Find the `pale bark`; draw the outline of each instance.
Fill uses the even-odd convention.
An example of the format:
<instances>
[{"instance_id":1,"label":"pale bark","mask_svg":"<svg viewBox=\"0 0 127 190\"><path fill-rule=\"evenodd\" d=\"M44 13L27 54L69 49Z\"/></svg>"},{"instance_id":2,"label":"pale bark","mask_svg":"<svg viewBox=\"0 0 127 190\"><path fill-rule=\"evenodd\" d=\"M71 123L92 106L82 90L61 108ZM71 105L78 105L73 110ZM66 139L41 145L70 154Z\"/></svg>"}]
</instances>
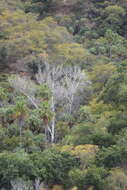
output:
<instances>
[{"instance_id":1,"label":"pale bark","mask_svg":"<svg viewBox=\"0 0 127 190\"><path fill-rule=\"evenodd\" d=\"M13 78L9 78L9 82L11 86L28 98L28 99L35 108L38 108L38 106L36 102L35 96L36 88L35 84L30 80L24 77L24 78L19 77L21 76L17 76Z\"/></svg>"},{"instance_id":2,"label":"pale bark","mask_svg":"<svg viewBox=\"0 0 127 190\"><path fill-rule=\"evenodd\" d=\"M34 186L35 188L33 189L37 190L40 190L41 183L39 178L38 178L36 179L35 180Z\"/></svg>"},{"instance_id":3,"label":"pale bark","mask_svg":"<svg viewBox=\"0 0 127 190\"><path fill-rule=\"evenodd\" d=\"M47 85L50 89L52 94L51 101L51 110L53 114L52 120L51 123L51 127L49 124L48 129L49 133L51 137L51 143L54 143L55 139L55 103L56 105L58 95L55 95L59 92L57 92L57 88L58 84L57 83L62 74L62 67L60 66L54 67L46 62L45 63L45 68L44 72L41 71L41 67L39 64L38 71L38 75L37 73L36 78L38 82L40 85L46 83Z\"/></svg>"},{"instance_id":4,"label":"pale bark","mask_svg":"<svg viewBox=\"0 0 127 190\"><path fill-rule=\"evenodd\" d=\"M29 183L19 178L20 179L11 180L11 182L12 190L34 190L33 186Z\"/></svg>"},{"instance_id":5,"label":"pale bark","mask_svg":"<svg viewBox=\"0 0 127 190\"><path fill-rule=\"evenodd\" d=\"M48 63L46 59L44 62L44 68L42 71L42 66L38 64L38 72L36 76L36 79L39 85L46 84L50 89L52 94L51 101L51 110L53 114L52 120L50 124L45 126L46 130L45 129L45 134L49 133L50 137L50 142L53 143L55 142L55 132L56 112L56 105L63 101L64 99L64 112L69 115L72 115L75 109L74 105L75 97L78 97L77 92L86 87L90 85L90 83L87 78L85 74L82 72L80 68L75 66L73 67L64 67L60 65L56 66L53 65ZM19 91L26 96L33 106L37 109L39 108L39 103L37 99L35 98L36 86L32 81L25 79L27 78L22 78L18 76L18 77L9 80L10 83L12 87Z\"/></svg>"},{"instance_id":6,"label":"pale bark","mask_svg":"<svg viewBox=\"0 0 127 190\"><path fill-rule=\"evenodd\" d=\"M53 116L51 124L51 143L54 143L55 135L55 107L54 102L54 98L52 95L51 102L51 109L53 113Z\"/></svg>"}]
</instances>

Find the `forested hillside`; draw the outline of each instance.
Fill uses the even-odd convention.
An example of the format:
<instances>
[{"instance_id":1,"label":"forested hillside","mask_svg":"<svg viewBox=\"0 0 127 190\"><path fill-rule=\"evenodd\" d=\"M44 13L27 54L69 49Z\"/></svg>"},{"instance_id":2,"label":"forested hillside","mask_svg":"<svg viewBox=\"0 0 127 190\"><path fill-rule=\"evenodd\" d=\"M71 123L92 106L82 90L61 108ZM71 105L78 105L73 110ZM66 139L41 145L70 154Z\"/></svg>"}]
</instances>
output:
<instances>
[{"instance_id":1,"label":"forested hillside","mask_svg":"<svg viewBox=\"0 0 127 190\"><path fill-rule=\"evenodd\" d=\"M0 190L127 190L127 0L0 0Z\"/></svg>"}]
</instances>

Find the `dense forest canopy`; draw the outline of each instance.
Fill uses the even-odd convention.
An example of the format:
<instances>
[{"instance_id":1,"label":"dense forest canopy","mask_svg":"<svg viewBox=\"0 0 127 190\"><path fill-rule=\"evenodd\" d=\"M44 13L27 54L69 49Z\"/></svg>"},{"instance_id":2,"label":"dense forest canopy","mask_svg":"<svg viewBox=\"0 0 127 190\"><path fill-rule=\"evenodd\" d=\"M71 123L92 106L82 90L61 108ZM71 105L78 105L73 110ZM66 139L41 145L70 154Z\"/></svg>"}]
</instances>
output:
<instances>
[{"instance_id":1,"label":"dense forest canopy","mask_svg":"<svg viewBox=\"0 0 127 190\"><path fill-rule=\"evenodd\" d=\"M0 0L0 189L3 190L115 190L127 190L127 72L127 0Z\"/></svg>"}]
</instances>

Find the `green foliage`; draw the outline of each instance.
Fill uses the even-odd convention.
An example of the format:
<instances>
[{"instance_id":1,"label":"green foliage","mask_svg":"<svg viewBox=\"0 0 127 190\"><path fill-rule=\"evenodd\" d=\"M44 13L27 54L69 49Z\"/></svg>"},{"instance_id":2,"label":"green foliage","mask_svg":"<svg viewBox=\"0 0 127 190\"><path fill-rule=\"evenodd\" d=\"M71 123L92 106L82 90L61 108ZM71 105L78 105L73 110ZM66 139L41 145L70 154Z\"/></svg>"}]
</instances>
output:
<instances>
[{"instance_id":1,"label":"green foliage","mask_svg":"<svg viewBox=\"0 0 127 190\"><path fill-rule=\"evenodd\" d=\"M117 169L113 169L110 171L110 175L107 177L106 181L108 185L107 184L108 188L112 188L116 190L119 190L126 189L127 185L127 176L123 170L118 168L119 169L115 168Z\"/></svg>"},{"instance_id":2,"label":"green foliage","mask_svg":"<svg viewBox=\"0 0 127 190\"><path fill-rule=\"evenodd\" d=\"M108 148L104 148L99 152L98 152L96 160L96 163L100 166L104 166L108 168L118 167L120 165L118 164L123 164L125 162L127 155L127 150L125 145L120 146L116 145L114 145Z\"/></svg>"},{"instance_id":3,"label":"green foliage","mask_svg":"<svg viewBox=\"0 0 127 190\"><path fill-rule=\"evenodd\" d=\"M50 90L47 85L39 85L36 93L38 97L42 98L44 100L49 100L51 98L51 94Z\"/></svg>"},{"instance_id":4,"label":"green foliage","mask_svg":"<svg viewBox=\"0 0 127 190\"><path fill-rule=\"evenodd\" d=\"M113 117L110 119L110 123L108 127L108 131L114 134L118 134L119 132L120 131L125 128L126 128L127 117L126 116L124 113L119 113L117 114Z\"/></svg>"},{"instance_id":5,"label":"green foliage","mask_svg":"<svg viewBox=\"0 0 127 190\"><path fill-rule=\"evenodd\" d=\"M98 131L99 132L95 132L92 137L93 143L94 144L95 144L101 147L109 147L111 145L115 144L115 139L113 135L109 133Z\"/></svg>"},{"instance_id":6,"label":"green foliage","mask_svg":"<svg viewBox=\"0 0 127 190\"><path fill-rule=\"evenodd\" d=\"M78 145L79 143L79 145L82 144L92 144L92 133L93 135L95 128L94 130L94 126L91 125L93 124L87 123L88 124L84 124L80 123L82 124L75 126L77 127L74 127L72 131L71 136L70 135L66 137L65 136L65 141L70 144Z\"/></svg>"},{"instance_id":7,"label":"green foliage","mask_svg":"<svg viewBox=\"0 0 127 190\"><path fill-rule=\"evenodd\" d=\"M4 88L0 87L0 100L6 100L7 98L6 90Z\"/></svg>"},{"instance_id":8,"label":"green foliage","mask_svg":"<svg viewBox=\"0 0 127 190\"><path fill-rule=\"evenodd\" d=\"M95 47L94 51L92 47L93 54L94 53L100 55L104 55L110 58L112 62L112 60L115 60L116 61L120 59L125 57L126 47L126 40L121 36L117 33L116 32L112 32L114 31L110 29L108 30L106 30L104 37L101 37L95 41L94 45Z\"/></svg>"},{"instance_id":9,"label":"green foliage","mask_svg":"<svg viewBox=\"0 0 127 190\"><path fill-rule=\"evenodd\" d=\"M120 27L121 27L123 23L123 19L126 13L124 9L124 8L121 7L117 5L113 5L115 6L107 6L104 11L105 20L104 21L102 25L104 28L109 28L113 30L113 31L120 32Z\"/></svg>"},{"instance_id":10,"label":"green foliage","mask_svg":"<svg viewBox=\"0 0 127 190\"><path fill-rule=\"evenodd\" d=\"M127 59L126 53L127 51L127 37L126 33L127 27L127 0L84 0L1 0L0 3L0 189L12 189L11 183L17 181L17 183L35 184L35 182L40 182L49 189L58 189L57 185L66 189L74 189L78 190L82 189L93 190L125 190L127 187L126 163L127 157ZM53 68L58 65L59 71L55 74L59 75L57 79L54 78L55 86L51 89L44 83L40 85L36 75L40 68L45 76L45 70L44 65L48 63ZM78 80L73 84L73 73L65 73L60 69L65 67L79 66L85 78L85 84L80 85L80 92L77 97L70 97ZM68 81L70 76L69 87L70 92L57 80L61 81L65 76ZM14 77L14 84L8 82L8 77L12 74L19 74L22 81L19 82L18 78ZM66 109L66 103L74 107L73 113L69 114ZM54 108L52 104L52 93L54 93ZM55 139L54 144L50 141L53 134ZM47 79L47 83L52 83L51 79ZM59 93L59 98L56 102L57 93ZM55 127L55 134L52 133ZM47 68L47 76L49 71ZM74 105L78 105L76 109Z\"/></svg>"},{"instance_id":11,"label":"green foliage","mask_svg":"<svg viewBox=\"0 0 127 190\"><path fill-rule=\"evenodd\" d=\"M46 16L49 15L49 12L53 5L52 2L52 0L32 0L28 1L30 0L26 0L25 5L25 10L26 14L28 12L38 13L42 16Z\"/></svg>"},{"instance_id":12,"label":"green foliage","mask_svg":"<svg viewBox=\"0 0 127 190\"><path fill-rule=\"evenodd\" d=\"M27 176L32 177L32 176L34 173L34 167L32 163L29 158L29 157L25 152L21 150L21 151L16 152L14 153L8 152L4 152L0 153L0 162L1 172L0 170L1 181L4 180L4 181L8 181L17 177Z\"/></svg>"},{"instance_id":13,"label":"green foliage","mask_svg":"<svg viewBox=\"0 0 127 190\"><path fill-rule=\"evenodd\" d=\"M85 185L85 183L86 171L82 171L82 170L75 168L77 169L74 169L69 172L70 182L72 186L76 186L80 189L83 189Z\"/></svg>"},{"instance_id":14,"label":"green foliage","mask_svg":"<svg viewBox=\"0 0 127 190\"><path fill-rule=\"evenodd\" d=\"M65 186L69 185L68 184L69 171L74 167L72 166L79 166L79 165L78 161L76 157L69 154L70 153L64 152L62 153L54 149L48 149L50 150L46 150L42 153L36 153L32 155L31 156L31 160L32 158L35 168L35 172L36 170L37 174L45 183L50 185L55 184L61 184Z\"/></svg>"},{"instance_id":15,"label":"green foliage","mask_svg":"<svg viewBox=\"0 0 127 190\"><path fill-rule=\"evenodd\" d=\"M120 74L122 73L117 73L111 77L108 81L101 95L102 97L106 103L110 103L110 101L113 105L114 103L117 104L126 105L126 97L125 99L126 94L125 96L126 90L126 84L125 75L124 73Z\"/></svg>"},{"instance_id":16,"label":"green foliage","mask_svg":"<svg viewBox=\"0 0 127 190\"><path fill-rule=\"evenodd\" d=\"M85 180L87 185L92 185L96 188L95 189L101 190L105 188L105 184L106 185L104 180L107 174L107 171L102 167L98 168L94 166L92 167L87 170L87 172Z\"/></svg>"},{"instance_id":17,"label":"green foliage","mask_svg":"<svg viewBox=\"0 0 127 190\"><path fill-rule=\"evenodd\" d=\"M112 64L101 64L93 66L93 71L91 73L91 77L90 75L92 82L93 80L94 84L95 91L102 90L103 88L106 84L108 80L116 71L116 67Z\"/></svg>"}]
</instances>

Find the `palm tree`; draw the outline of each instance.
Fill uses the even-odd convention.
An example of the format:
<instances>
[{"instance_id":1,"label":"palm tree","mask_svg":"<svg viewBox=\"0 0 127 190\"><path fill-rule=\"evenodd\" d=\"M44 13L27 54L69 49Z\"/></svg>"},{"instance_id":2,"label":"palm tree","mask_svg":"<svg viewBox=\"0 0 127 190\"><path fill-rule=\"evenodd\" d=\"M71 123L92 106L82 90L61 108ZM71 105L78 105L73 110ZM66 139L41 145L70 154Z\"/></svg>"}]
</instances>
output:
<instances>
[{"instance_id":1,"label":"palm tree","mask_svg":"<svg viewBox=\"0 0 127 190\"><path fill-rule=\"evenodd\" d=\"M28 112L28 108L25 100L24 97L20 96L21 97L18 97L15 103L14 110L14 116L17 121L17 122L19 126L20 141L20 142L22 145L21 140L22 136L22 132L24 124L25 119Z\"/></svg>"}]
</instances>

